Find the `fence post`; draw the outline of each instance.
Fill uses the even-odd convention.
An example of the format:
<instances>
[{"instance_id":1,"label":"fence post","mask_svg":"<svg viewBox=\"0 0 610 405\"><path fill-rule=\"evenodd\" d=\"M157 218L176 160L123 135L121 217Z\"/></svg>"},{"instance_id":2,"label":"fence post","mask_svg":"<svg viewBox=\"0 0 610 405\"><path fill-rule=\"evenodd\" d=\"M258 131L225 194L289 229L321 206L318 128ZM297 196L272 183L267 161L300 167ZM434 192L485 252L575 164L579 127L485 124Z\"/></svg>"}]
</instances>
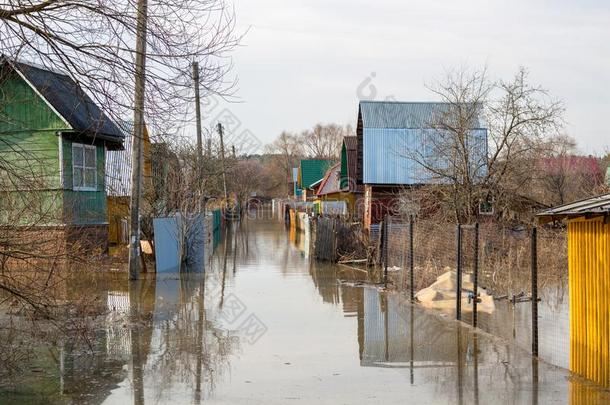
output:
<instances>
[{"instance_id":1,"label":"fence post","mask_svg":"<svg viewBox=\"0 0 610 405\"><path fill-rule=\"evenodd\" d=\"M537 228L533 226L531 234L531 268L532 308L532 355L538 357L538 279L537 241Z\"/></svg>"},{"instance_id":2,"label":"fence post","mask_svg":"<svg viewBox=\"0 0 610 405\"><path fill-rule=\"evenodd\" d=\"M409 233L409 266L410 276L409 274L410 280L410 299L412 303L414 300L414 231L413 227L414 225L414 221L413 216L410 216Z\"/></svg>"},{"instance_id":3,"label":"fence post","mask_svg":"<svg viewBox=\"0 0 610 405\"><path fill-rule=\"evenodd\" d=\"M456 319L461 321L461 298L462 276L462 258L461 254L462 246L462 225L458 223L456 231L456 246L457 250L456 271Z\"/></svg>"},{"instance_id":4,"label":"fence post","mask_svg":"<svg viewBox=\"0 0 610 405\"><path fill-rule=\"evenodd\" d=\"M337 217L332 219L331 246L332 250L330 254L331 262L334 263L338 261L337 244L337 235L338 221Z\"/></svg>"},{"instance_id":5,"label":"fence post","mask_svg":"<svg viewBox=\"0 0 610 405\"><path fill-rule=\"evenodd\" d=\"M478 221L475 225L475 239L474 254L473 287L474 292L473 295L473 327L477 327L478 316L477 312L478 298L478 283L479 261L479 224Z\"/></svg>"},{"instance_id":6,"label":"fence post","mask_svg":"<svg viewBox=\"0 0 610 405\"><path fill-rule=\"evenodd\" d=\"M383 252L384 274L384 283L387 287L388 275L388 225L389 225L388 221L388 217L387 214L384 218L383 225Z\"/></svg>"}]
</instances>

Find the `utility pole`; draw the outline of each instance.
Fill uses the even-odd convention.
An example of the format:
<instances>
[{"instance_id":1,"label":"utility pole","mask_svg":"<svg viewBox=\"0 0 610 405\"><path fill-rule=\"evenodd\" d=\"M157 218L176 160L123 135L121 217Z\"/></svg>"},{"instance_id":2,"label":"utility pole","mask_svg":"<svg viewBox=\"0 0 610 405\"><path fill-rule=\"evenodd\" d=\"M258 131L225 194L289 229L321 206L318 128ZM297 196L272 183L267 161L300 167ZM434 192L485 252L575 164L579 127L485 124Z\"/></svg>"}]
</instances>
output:
<instances>
[{"instance_id":1,"label":"utility pole","mask_svg":"<svg viewBox=\"0 0 610 405\"><path fill-rule=\"evenodd\" d=\"M197 175L199 186L199 194L200 198L203 194L203 153L201 119L199 75L199 67L198 62L194 61L192 64L192 74L195 90L195 101L196 123L196 160L195 162ZM201 211L201 205L202 201L200 200L199 205L199 211ZM205 204L204 200L203 204Z\"/></svg>"},{"instance_id":2,"label":"utility pole","mask_svg":"<svg viewBox=\"0 0 610 405\"><path fill-rule=\"evenodd\" d=\"M131 185L130 216L129 264L129 280L137 280L139 276L140 246L140 207L142 176L142 168L143 152L142 143L144 132L144 115L145 81L146 47L147 15L147 0L138 0L137 15L136 46L135 81L134 110L134 130L132 142L132 162Z\"/></svg>"},{"instance_id":3,"label":"utility pole","mask_svg":"<svg viewBox=\"0 0 610 405\"><path fill-rule=\"evenodd\" d=\"M217 126L220 139L221 164L223 183L225 203L226 204L228 198L226 182L225 161L225 155L223 137L223 127L221 123L220 124L219 122Z\"/></svg>"},{"instance_id":4,"label":"utility pole","mask_svg":"<svg viewBox=\"0 0 610 405\"><path fill-rule=\"evenodd\" d=\"M201 116L200 101L199 78L199 69L198 62L192 62L192 74L195 90L195 99L196 125L197 147L197 162L199 166L202 158L202 139Z\"/></svg>"}]
</instances>

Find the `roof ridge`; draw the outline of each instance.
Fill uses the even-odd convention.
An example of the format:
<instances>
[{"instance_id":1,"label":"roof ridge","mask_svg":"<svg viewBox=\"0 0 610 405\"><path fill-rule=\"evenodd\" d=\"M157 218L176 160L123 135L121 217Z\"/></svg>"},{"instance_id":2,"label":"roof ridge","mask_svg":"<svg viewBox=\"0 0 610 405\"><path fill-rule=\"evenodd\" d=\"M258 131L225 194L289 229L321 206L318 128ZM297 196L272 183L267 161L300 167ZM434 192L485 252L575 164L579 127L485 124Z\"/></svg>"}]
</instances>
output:
<instances>
[{"instance_id":1,"label":"roof ridge","mask_svg":"<svg viewBox=\"0 0 610 405\"><path fill-rule=\"evenodd\" d=\"M28 67L32 67L41 70L48 71L48 72L68 77L72 77L68 73L61 70L55 68L51 68L44 65L29 61L21 59L17 59L4 56L4 59L10 63L15 63L20 65L24 65Z\"/></svg>"},{"instance_id":2,"label":"roof ridge","mask_svg":"<svg viewBox=\"0 0 610 405\"><path fill-rule=\"evenodd\" d=\"M358 102L362 103L366 103L387 104L445 104L449 105L453 103L438 101L408 101L386 100L361 100Z\"/></svg>"}]
</instances>

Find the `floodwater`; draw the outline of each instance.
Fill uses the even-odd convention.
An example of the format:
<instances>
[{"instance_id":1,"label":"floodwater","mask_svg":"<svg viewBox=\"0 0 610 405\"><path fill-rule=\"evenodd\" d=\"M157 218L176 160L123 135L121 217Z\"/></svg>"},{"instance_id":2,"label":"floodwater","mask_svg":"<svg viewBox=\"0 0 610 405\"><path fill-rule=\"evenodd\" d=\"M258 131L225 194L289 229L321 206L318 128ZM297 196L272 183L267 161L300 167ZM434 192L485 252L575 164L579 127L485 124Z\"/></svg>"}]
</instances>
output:
<instances>
[{"instance_id":1,"label":"floodwater","mask_svg":"<svg viewBox=\"0 0 610 405\"><path fill-rule=\"evenodd\" d=\"M364 273L345 267L312 262L278 221L255 219L225 233L214 254L207 261L205 278L197 274L150 276L128 288L125 274L107 276L96 293L97 303L109 313L97 327L91 348L65 341L43 348L34 367L14 384L0 384L0 403L190 404L195 403L228 404L383 404L406 403L439 404L468 403L479 404L583 404L610 403L610 394L562 369L531 358L525 351L512 344L408 304L400 294L383 291L380 287L366 282Z\"/></svg>"},{"instance_id":2,"label":"floodwater","mask_svg":"<svg viewBox=\"0 0 610 405\"><path fill-rule=\"evenodd\" d=\"M547 286L539 292L541 299L538 305L538 320L539 328L538 333L539 355L545 362L568 369L569 365L570 344L569 335L569 301L567 285L560 284ZM516 345L526 350L531 350L531 337L532 333L531 314L531 301L512 303L508 300L495 301L496 311L490 316L483 316L479 324L480 328L497 336L513 341Z\"/></svg>"}]
</instances>

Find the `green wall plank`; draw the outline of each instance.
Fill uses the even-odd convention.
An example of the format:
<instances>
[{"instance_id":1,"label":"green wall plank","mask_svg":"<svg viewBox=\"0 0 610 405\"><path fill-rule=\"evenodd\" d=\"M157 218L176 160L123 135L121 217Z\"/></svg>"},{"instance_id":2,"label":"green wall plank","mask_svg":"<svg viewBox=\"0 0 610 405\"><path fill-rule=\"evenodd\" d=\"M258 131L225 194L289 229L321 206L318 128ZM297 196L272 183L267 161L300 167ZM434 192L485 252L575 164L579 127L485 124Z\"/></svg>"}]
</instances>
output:
<instances>
[{"instance_id":1,"label":"green wall plank","mask_svg":"<svg viewBox=\"0 0 610 405\"><path fill-rule=\"evenodd\" d=\"M79 225L107 223L107 213L105 186L105 148L101 145L96 146L97 166L98 173L97 191L74 191L72 185L72 141L57 135L58 131L70 131L69 126L13 71L0 78L0 190L8 190L0 198L4 197L0 207L5 208L0 218L4 223L17 221L21 224L56 225L63 223ZM63 185L60 174L60 157L63 157L62 169L63 173ZM11 168L11 173L1 170L2 165ZM30 210L26 205L28 202L33 206Z\"/></svg>"}]
</instances>

